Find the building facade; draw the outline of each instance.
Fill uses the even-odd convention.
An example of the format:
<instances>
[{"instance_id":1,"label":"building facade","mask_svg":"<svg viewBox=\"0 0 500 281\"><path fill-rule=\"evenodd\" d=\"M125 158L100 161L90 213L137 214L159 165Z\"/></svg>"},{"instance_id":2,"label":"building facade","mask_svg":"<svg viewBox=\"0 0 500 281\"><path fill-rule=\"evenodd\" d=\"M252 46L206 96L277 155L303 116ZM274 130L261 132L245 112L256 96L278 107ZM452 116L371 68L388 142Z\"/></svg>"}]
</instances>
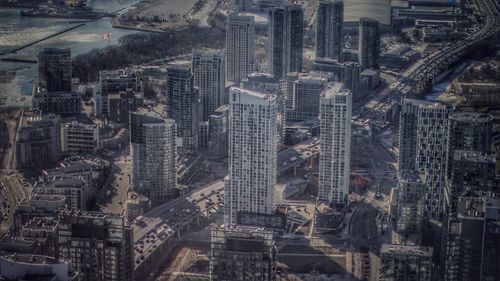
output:
<instances>
[{"instance_id":1,"label":"building facade","mask_svg":"<svg viewBox=\"0 0 500 281\"><path fill-rule=\"evenodd\" d=\"M130 133L132 165L131 178L132 186L134 190L148 197L151 201L152 206L157 206L175 197L177 193L177 182L176 159L177 152L175 140L176 130L176 125L174 120L166 118L155 112L146 110L130 113Z\"/></svg>"},{"instance_id":2,"label":"building facade","mask_svg":"<svg viewBox=\"0 0 500 281\"><path fill-rule=\"evenodd\" d=\"M346 203L347 199L349 184L351 133L352 95L350 91L343 88L343 84L338 83L328 85L323 96L320 103L320 144L319 176L318 193L318 199L323 201L337 203Z\"/></svg>"},{"instance_id":3,"label":"building facade","mask_svg":"<svg viewBox=\"0 0 500 281\"><path fill-rule=\"evenodd\" d=\"M181 147L189 149L196 149L198 146L198 127L199 117L198 112L200 105L199 100L198 89L194 87L194 79L190 62L184 61L177 61L168 64L167 69L167 110L168 116L174 120L177 126L177 136Z\"/></svg>"},{"instance_id":4,"label":"building facade","mask_svg":"<svg viewBox=\"0 0 500 281\"><path fill-rule=\"evenodd\" d=\"M379 22L373 19L367 18L360 18L359 25L359 32L358 51L359 63L362 69L370 68L377 69L379 68L380 44L380 35Z\"/></svg>"},{"instance_id":5,"label":"building facade","mask_svg":"<svg viewBox=\"0 0 500 281\"><path fill-rule=\"evenodd\" d=\"M201 104L201 113L202 117L200 121L208 121L210 115L219 107L224 104L225 98L224 93L225 95L225 55L223 51L204 52L200 51L194 51L192 55L192 66L194 78L194 86L198 87Z\"/></svg>"},{"instance_id":6,"label":"building facade","mask_svg":"<svg viewBox=\"0 0 500 281\"><path fill-rule=\"evenodd\" d=\"M500 277L500 268L498 265L500 262L500 200L490 194L482 192L466 192L458 198L456 217L449 222L444 259L445 266L444 271L444 280L449 281L498 280Z\"/></svg>"},{"instance_id":7,"label":"building facade","mask_svg":"<svg viewBox=\"0 0 500 281\"><path fill-rule=\"evenodd\" d=\"M400 150L399 159L399 174L409 171L415 171L425 174L425 183L426 187L425 200L425 214L426 218L440 218L443 213L443 206L445 179L446 145L448 126L448 115L453 112L453 107L440 103L409 99L405 99L402 105L400 121L400 125L399 146Z\"/></svg>"},{"instance_id":8,"label":"building facade","mask_svg":"<svg viewBox=\"0 0 500 281\"><path fill-rule=\"evenodd\" d=\"M402 245L383 244L380 251L380 267L378 280L383 281L432 281L432 259L433 249L430 247Z\"/></svg>"},{"instance_id":9,"label":"building facade","mask_svg":"<svg viewBox=\"0 0 500 281\"><path fill-rule=\"evenodd\" d=\"M304 17L302 7L298 5L286 4L270 9L269 14L269 25L268 34L269 38L268 49L268 62L270 73L276 77L285 78L288 72L302 72L303 42Z\"/></svg>"},{"instance_id":10,"label":"building facade","mask_svg":"<svg viewBox=\"0 0 500 281\"><path fill-rule=\"evenodd\" d=\"M61 210L57 217L59 221L58 238L58 249L59 257L64 260L70 261L74 270L80 272L80 280L85 281L132 281L134 268L133 259L134 252L133 245L133 228L127 225L123 216L119 215L96 212L88 212Z\"/></svg>"},{"instance_id":11,"label":"building facade","mask_svg":"<svg viewBox=\"0 0 500 281\"><path fill-rule=\"evenodd\" d=\"M63 49L57 48L46 48L38 53L38 86L49 92L70 92L71 90L72 69L71 62L71 50L68 48Z\"/></svg>"},{"instance_id":12,"label":"building facade","mask_svg":"<svg viewBox=\"0 0 500 281\"><path fill-rule=\"evenodd\" d=\"M63 123L61 126L61 148L62 152L66 154L81 153L85 153L92 154L96 152L100 149L100 142L99 127L94 124L86 124L75 121L68 123Z\"/></svg>"},{"instance_id":13,"label":"building facade","mask_svg":"<svg viewBox=\"0 0 500 281\"><path fill-rule=\"evenodd\" d=\"M226 80L233 82L239 82L244 79L245 79L248 74L251 73L254 67L255 37L255 27L254 18L250 16L237 15L233 14L228 17L226 32Z\"/></svg>"},{"instance_id":14,"label":"building facade","mask_svg":"<svg viewBox=\"0 0 500 281\"><path fill-rule=\"evenodd\" d=\"M230 108L229 105L223 105L214 111L214 113L210 115L209 124L209 130L208 153L210 158L216 160L220 160L228 157L229 141L228 139L229 135L229 112Z\"/></svg>"},{"instance_id":15,"label":"building facade","mask_svg":"<svg viewBox=\"0 0 500 281\"><path fill-rule=\"evenodd\" d=\"M271 281L276 279L276 250L275 243L272 231L261 228L230 225L212 226L211 233L210 274L210 281L250 280L258 281Z\"/></svg>"},{"instance_id":16,"label":"building facade","mask_svg":"<svg viewBox=\"0 0 500 281\"><path fill-rule=\"evenodd\" d=\"M229 139L229 174L226 181L225 194L225 223L236 223L238 212L246 212L266 214L272 214L275 210L275 188L277 177L277 166L278 123L277 119L278 107L275 96L245 89L233 87L230 90Z\"/></svg>"},{"instance_id":17,"label":"building facade","mask_svg":"<svg viewBox=\"0 0 500 281\"><path fill-rule=\"evenodd\" d=\"M19 130L16 142L16 159L18 167L23 168L37 167L53 163L59 160L61 152L60 135L60 116L53 114L45 114L45 115L38 111L24 111L21 117Z\"/></svg>"},{"instance_id":18,"label":"building facade","mask_svg":"<svg viewBox=\"0 0 500 281\"><path fill-rule=\"evenodd\" d=\"M342 0L323 0L319 2L316 17L316 27L315 37L316 57L329 58L341 62L343 58L344 36L343 26L344 16L344 4Z\"/></svg>"},{"instance_id":19,"label":"building facade","mask_svg":"<svg viewBox=\"0 0 500 281\"><path fill-rule=\"evenodd\" d=\"M304 121L309 119L318 118L320 109L320 98L327 84L328 80L320 76L309 74L298 75L296 80L291 84L292 90L292 100L286 110L286 120L295 122Z\"/></svg>"}]
</instances>

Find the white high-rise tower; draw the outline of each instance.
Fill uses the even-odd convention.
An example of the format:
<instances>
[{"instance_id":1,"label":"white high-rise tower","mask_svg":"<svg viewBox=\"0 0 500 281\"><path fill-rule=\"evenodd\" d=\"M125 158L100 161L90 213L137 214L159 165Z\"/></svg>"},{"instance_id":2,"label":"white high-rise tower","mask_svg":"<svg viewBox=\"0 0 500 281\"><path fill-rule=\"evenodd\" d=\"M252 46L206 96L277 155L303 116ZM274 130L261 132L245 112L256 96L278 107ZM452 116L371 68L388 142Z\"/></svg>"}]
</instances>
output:
<instances>
[{"instance_id":1,"label":"white high-rise tower","mask_svg":"<svg viewBox=\"0 0 500 281\"><path fill-rule=\"evenodd\" d=\"M352 103L352 95L350 91L344 88L343 84L338 83L328 85L323 96L320 101L320 143L319 180L318 199L324 201L336 203L345 203L349 185L350 154L351 148L351 125Z\"/></svg>"},{"instance_id":2,"label":"white high-rise tower","mask_svg":"<svg viewBox=\"0 0 500 281\"><path fill-rule=\"evenodd\" d=\"M248 212L262 214L272 214L276 208L274 192L277 178L277 169L278 119L278 103L275 95L267 94L240 88L232 87L229 94L230 110L229 133L229 172L225 187L225 223L237 223L237 212Z\"/></svg>"}]
</instances>

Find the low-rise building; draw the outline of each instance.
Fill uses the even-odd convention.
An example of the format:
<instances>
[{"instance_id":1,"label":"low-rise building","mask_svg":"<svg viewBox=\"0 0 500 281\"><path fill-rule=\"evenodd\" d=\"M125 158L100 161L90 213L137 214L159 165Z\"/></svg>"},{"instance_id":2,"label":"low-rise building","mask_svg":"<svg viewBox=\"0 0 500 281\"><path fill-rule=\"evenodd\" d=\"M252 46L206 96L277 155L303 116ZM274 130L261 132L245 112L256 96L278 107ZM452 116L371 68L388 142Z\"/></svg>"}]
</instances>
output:
<instances>
[{"instance_id":1,"label":"low-rise building","mask_svg":"<svg viewBox=\"0 0 500 281\"><path fill-rule=\"evenodd\" d=\"M401 245L383 244L380 251L380 256L379 281L412 281L416 280L423 281L428 281L432 280L432 257L433 251L432 247L416 246Z\"/></svg>"},{"instance_id":2,"label":"low-rise building","mask_svg":"<svg viewBox=\"0 0 500 281\"><path fill-rule=\"evenodd\" d=\"M36 193L30 198L26 198L22 200L17 207L14 216L14 223L11 228L11 233L18 235L20 234L23 225L28 222L32 219L38 217L54 217L59 209L65 208L66 202L65 196L59 195L54 195L36 194Z\"/></svg>"},{"instance_id":3,"label":"low-rise building","mask_svg":"<svg viewBox=\"0 0 500 281\"><path fill-rule=\"evenodd\" d=\"M8 280L39 280L62 281L68 281L79 280L78 272L74 271L70 262L56 259L48 256L24 254L14 254L11 255L0 257L0 276L2 276Z\"/></svg>"},{"instance_id":4,"label":"low-rise building","mask_svg":"<svg viewBox=\"0 0 500 281\"><path fill-rule=\"evenodd\" d=\"M86 124L75 121L67 123L61 124L61 149L64 154L78 154L85 153L92 154L97 152L100 148L100 142L99 127L94 124Z\"/></svg>"},{"instance_id":5,"label":"low-rise building","mask_svg":"<svg viewBox=\"0 0 500 281\"><path fill-rule=\"evenodd\" d=\"M85 181L81 178L71 177L60 176L56 177L47 178L41 181L37 182L34 186L34 192L42 194L51 195L63 195L66 199L66 208L70 209L85 210L87 209L89 200L89 193L86 187Z\"/></svg>"},{"instance_id":6,"label":"low-rise building","mask_svg":"<svg viewBox=\"0 0 500 281\"><path fill-rule=\"evenodd\" d=\"M72 115L80 113L82 108L81 99L81 94L77 92L47 92L46 89L35 86L33 91L32 100L32 109L40 111L44 113L51 113L65 115Z\"/></svg>"}]
</instances>

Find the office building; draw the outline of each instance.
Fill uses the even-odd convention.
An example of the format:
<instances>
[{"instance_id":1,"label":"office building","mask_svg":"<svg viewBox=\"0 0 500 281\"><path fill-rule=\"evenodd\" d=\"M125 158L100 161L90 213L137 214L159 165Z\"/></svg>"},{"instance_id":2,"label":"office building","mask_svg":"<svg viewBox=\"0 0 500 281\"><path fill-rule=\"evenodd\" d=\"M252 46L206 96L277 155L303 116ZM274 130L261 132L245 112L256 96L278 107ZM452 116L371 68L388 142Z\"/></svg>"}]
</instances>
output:
<instances>
[{"instance_id":1,"label":"office building","mask_svg":"<svg viewBox=\"0 0 500 281\"><path fill-rule=\"evenodd\" d=\"M219 107L224 104L225 96L225 66L224 51L212 51L210 52L194 51L192 55L192 68L194 79L194 86L198 87L200 100L201 100L201 109L202 119L199 121L208 121L210 115Z\"/></svg>"},{"instance_id":2,"label":"office building","mask_svg":"<svg viewBox=\"0 0 500 281\"><path fill-rule=\"evenodd\" d=\"M61 151L60 136L60 116L53 114L43 114L39 111L24 111L21 117L18 134L16 142L16 156L17 166L20 168L26 168L39 167L45 165L51 164L59 160Z\"/></svg>"},{"instance_id":3,"label":"office building","mask_svg":"<svg viewBox=\"0 0 500 281\"><path fill-rule=\"evenodd\" d=\"M176 123L171 119L166 118L157 113L152 111L141 110L130 114L130 133L132 165L131 180L133 189L138 192L148 197L151 201L152 206L157 206L173 198L177 195L176 157L177 153L175 140L176 130Z\"/></svg>"},{"instance_id":4,"label":"office building","mask_svg":"<svg viewBox=\"0 0 500 281\"><path fill-rule=\"evenodd\" d=\"M320 135L320 149L319 172L318 199L323 201L337 203L346 203L347 199L349 184L351 133L352 95L350 91L343 88L343 84L339 83L335 83L327 86L320 102L320 120L321 124Z\"/></svg>"},{"instance_id":5,"label":"office building","mask_svg":"<svg viewBox=\"0 0 500 281\"><path fill-rule=\"evenodd\" d=\"M268 49L268 62L270 74L284 79L289 72L302 72L303 40L304 18L302 7L298 5L286 4L269 10L269 25L268 34L269 38Z\"/></svg>"},{"instance_id":6,"label":"office building","mask_svg":"<svg viewBox=\"0 0 500 281\"><path fill-rule=\"evenodd\" d=\"M73 271L72 265L69 261L59 260L48 256L24 254L14 254L12 255L0 256L0 275L7 280L39 280L62 281L78 281L79 279L78 272Z\"/></svg>"},{"instance_id":7,"label":"office building","mask_svg":"<svg viewBox=\"0 0 500 281\"><path fill-rule=\"evenodd\" d=\"M228 157L229 141L228 139L229 135L229 112L230 108L229 105L223 105L214 111L214 113L210 115L209 122L209 133L208 150L209 158L216 160L221 160Z\"/></svg>"},{"instance_id":8,"label":"office building","mask_svg":"<svg viewBox=\"0 0 500 281\"><path fill-rule=\"evenodd\" d=\"M343 30L344 16L344 4L342 0L321 0L317 8L316 19L316 30L315 35L316 49L316 57L327 58L333 59L341 62L343 58L344 34Z\"/></svg>"},{"instance_id":9,"label":"office building","mask_svg":"<svg viewBox=\"0 0 500 281\"><path fill-rule=\"evenodd\" d=\"M167 69L167 111L168 117L174 119L177 126L177 137L179 140L179 146L188 149L196 149L198 146L198 126L199 118L198 111L200 106L199 101L198 89L194 87L194 79L190 62L186 61L176 61L168 64Z\"/></svg>"},{"instance_id":10,"label":"office building","mask_svg":"<svg viewBox=\"0 0 500 281\"><path fill-rule=\"evenodd\" d=\"M262 214L272 214L275 210L275 188L277 177L277 150L278 138L277 125L278 106L275 96L241 88L231 87L230 92L229 137L229 173L225 187L225 223L236 224L238 212L248 212Z\"/></svg>"},{"instance_id":11,"label":"office building","mask_svg":"<svg viewBox=\"0 0 500 281\"><path fill-rule=\"evenodd\" d=\"M433 250L431 247L404 245L383 244L380 251L380 261L379 276L378 280L383 281L432 281L432 258Z\"/></svg>"},{"instance_id":12,"label":"office building","mask_svg":"<svg viewBox=\"0 0 500 281\"><path fill-rule=\"evenodd\" d=\"M58 239L58 252L60 258L71 262L74 270L80 273L82 281L129 281L133 280L133 271L134 267L133 260L134 251L133 246L133 228L126 224L124 217L121 215L96 212L88 212L61 210L58 214L57 219L59 220Z\"/></svg>"},{"instance_id":13,"label":"office building","mask_svg":"<svg viewBox=\"0 0 500 281\"><path fill-rule=\"evenodd\" d=\"M451 220L448 227L448 235L446 245L445 259L444 280L449 281L496 280L500 277L500 231L499 220L500 222L500 202L499 198L487 193L477 192L466 192L458 198L456 218Z\"/></svg>"},{"instance_id":14,"label":"office building","mask_svg":"<svg viewBox=\"0 0 500 281\"><path fill-rule=\"evenodd\" d=\"M292 108L287 108L286 113L286 120L296 122L303 121L314 118L318 118L320 109L320 98L327 84L328 80L321 76L312 74L303 74L298 76L296 80L291 84L293 88L292 93L292 103L288 105Z\"/></svg>"},{"instance_id":15,"label":"office building","mask_svg":"<svg viewBox=\"0 0 500 281\"><path fill-rule=\"evenodd\" d=\"M441 217L443 208L446 154L446 144L448 128L448 115L454 111L452 107L441 103L409 99L404 99L402 106L400 120L399 146L400 150L399 159L399 173L400 175L406 171L416 171L426 175L425 213L426 217L436 219Z\"/></svg>"},{"instance_id":16,"label":"office building","mask_svg":"<svg viewBox=\"0 0 500 281\"><path fill-rule=\"evenodd\" d=\"M71 80L72 76L71 55L71 50L68 48L63 49L57 48L46 48L38 53L38 86L44 89L48 92L71 92Z\"/></svg>"},{"instance_id":17,"label":"office building","mask_svg":"<svg viewBox=\"0 0 500 281\"><path fill-rule=\"evenodd\" d=\"M213 225L211 231L210 273L210 281L221 281L238 280L271 281L276 279L276 247L272 231L262 228L232 225L225 225L219 226Z\"/></svg>"},{"instance_id":18,"label":"office building","mask_svg":"<svg viewBox=\"0 0 500 281\"><path fill-rule=\"evenodd\" d=\"M359 32L358 51L359 63L362 69L370 68L377 69L379 68L380 44L380 35L379 22L373 19L361 17L359 21Z\"/></svg>"},{"instance_id":19,"label":"office building","mask_svg":"<svg viewBox=\"0 0 500 281\"><path fill-rule=\"evenodd\" d=\"M254 65L255 39L255 24L253 16L247 16L232 14L228 16L226 32L226 80L233 82L239 82L247 77L248 74L252 72Z\"/></svg>"},{"instance_id":20,"label":"office building","mask_svg":"<svg viewBox=\"0 0 500 281\"><path fill-rule=\"evenodd\" d=\"M97 152L100 148L100 142L99 127L94 124L86 124L74 121L67 123L63 123L61 126L61 149L64 154L92 154Z\"/></svg>"}]
</instances>

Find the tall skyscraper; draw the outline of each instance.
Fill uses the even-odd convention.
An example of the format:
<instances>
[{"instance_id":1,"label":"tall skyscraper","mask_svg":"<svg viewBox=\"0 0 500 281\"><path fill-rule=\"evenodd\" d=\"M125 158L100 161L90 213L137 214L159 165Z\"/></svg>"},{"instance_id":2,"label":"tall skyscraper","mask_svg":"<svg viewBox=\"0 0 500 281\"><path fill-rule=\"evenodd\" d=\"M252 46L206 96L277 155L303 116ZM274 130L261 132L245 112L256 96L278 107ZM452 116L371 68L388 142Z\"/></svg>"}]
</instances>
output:
<instances>
[{"instance_id":1,"label":"tall skyscraper","mask_svg":"<svg viewBox=\"0 0 500 281\"><path fill-rule=\"evenodd\" d=\"M233 14L228 16L226 34L226 80L234 82L239 82L247 77L248 74L252 72L254 65L255 39L255 25L253 16L246 16Z\"/></svg>"},{"instance_id":2,"label":"tall skyscraper","mask_svg":"<svg viewBox=\"0 0 500 281\"><path fill-rule=\"evenodd\" d=\"M57 216L59 222L58 235L58 254L61 259L70 261L74 270L79 272L80 281L129 281L133 280L133 257L134 253L133 244L133 231L132 227L127 225L123 216L114 214L95 212L90 212L61 210Z\"/></svg>"},{"instance_id":3,"label":"tall skyscraper","mask_svg":"<svg viewBox=\"0 0 500 281\"><path fill-rule=\"evenodd\" d=\"M194 86L198 87L200 100L201 100L202 121L208 121L210 115L219 107L224 104L225 99L224 95L225 91L225 67L224 52L220 51L194 51L192 57L192 64L194 79Z\"/></svg>"},{"instance_id":4,"label":"tall skyscraper","mask_svg":"<svg viewBox=\"0 0 500 281\"><path fill-rule=\"evenodd\" d=\"M446 153L446 145L448 126L448 116L453 110L453 107L436 102L408 99L404 99L401 111L399 145L400 149L399 162L399 174L409 171L416 171L425 174L425 182L426 186L425 199L425 212L426 218L438 219L442 214L443 206L445 171Z\"/></svg>"},{"instance_id":5,"label":"tall skyscraper","mask_svg":"<svg viewBox=\"0 0 500 281\"><path fill-rule=\"evenodd\" d=\"M343 0L321 0L318 5L316 17L316 31L315 35L316 49L316 57L335 59L340 62L342 61L342 57L344 42L343 22L344 18L344 4Z\"/></svg>"},{"instance_id":6,"label":"tall skyscraper","mask_svg":"<svg viewBox=\"0 0 500 281\"><path fill-rule=\"evenodd\" d=\"M199 112L198 112L200 105L199 100L198 89L194 87L194 79L190 62L186 61L178 61L167 64L167 111L168 117L174 119L177 126L177 136L180 140L180 146L189 149L196 149L198 146L198 132Z\"/></svg>"},{"instance_id":7,"label":"tall skyscraper","mask_svg":"<svg viewBox=\"0 0 500 281\"><path fill-rule=\"evenodd\" d=\"M71 79L72 75L71 58L71 50L68 48L63 49L57 48L46 48L38 54L38 82L40 87L46 89L47 92L67 92L71 91Z\"/></svg>"},{"instance_id":8,"label":"tall skyscraper","mask_svg":"<svg viewBox=\"0 0 500 281\"><path fill-rule=\"evenodd\" d=\"M210 276L211 281L245 280L262 281L272 281L276 279L276 250L275 243L272 231L262 228L243 226L221 225L223 226L213 226L211 230Z\"/></svg>"},{"instance_id":9,"label":"tall skyscraper","mask_svg":"<svg viewBox=\"0 0 500 281\"><path fill-rule=\"evenodd\" d=\"M176 130L176 125L174 120L166 118L155 112L144 110L130 113L130 130L132 166L131 179L133 189L149 198L153 206L161 204L176 196L176 144L175 140Z\"/></svg>"},{"instance_id":10,"label":"tall skyscraper","mask_svg":"<svg viewBox=\"0 0 500 281\"><path fill-rule=\"evenodd\" d=\"M237 222L237 215L240 211L264 214L272 214L275 210L275 188L277 177L277 150L278 138L277 125L278 105L275 95L265 94L255 91L232 87L229 94L230 107L229 132L229 174L226 181L225 194L225 222L232 224Z\"/></svg>"},{"instance_id":11,"label":"tall skyscraper","mask_svg":"<svg viewBox=\"0 0 500 281\"><path fill-rule=\"evenodd\" d=\"M302 72L303 40L303 11L301 7L297 5L285 4L285 5L273 8L269 12L269 25L268 34L269 38L268 51L268 58L270 73L284 79L289 72Z\"/></svg>"},{"instance_id":12,"label":"tall skyscraper","mask_svg":"<svg viewBox=\"0 0 500 281\"><path fill-rule=\"evenodd\" d=\"M241 86L243 88L260 92L270 94L276 95L278 106L278 123L279 143L282 143L284 138L285 116L286 96L284 90L284 79L275 76L268 73L255 72L248 75L247 78L242 81Z\"/></svg>"},{"instance_id":13,"label":"tall skyscraper","mask_svg":"<svg viewBox=\"0 0 500 281\"><path fill-rule=\"evenodd\" d=\"M360 18L359 25L359 32L358 51L359 63L362 69L370 68L377 69L379 68L380 42L380 35L379 24L376 20L368 18Z\"/></svg>"},{"instance_id":14,"label":"tall skyscraper","mask_svg":"<svg viewBox=\"0 0 500 281\"><path fill-rule=\"evenodd\" d=\"M351 133L352 93L343 87L342 83L328 84L320 103L320 140L321 144L320 149L319 172L318 199L329 202L340 203L346 203L348 192L349 182Z\"/></svg>"}]
</instances>

